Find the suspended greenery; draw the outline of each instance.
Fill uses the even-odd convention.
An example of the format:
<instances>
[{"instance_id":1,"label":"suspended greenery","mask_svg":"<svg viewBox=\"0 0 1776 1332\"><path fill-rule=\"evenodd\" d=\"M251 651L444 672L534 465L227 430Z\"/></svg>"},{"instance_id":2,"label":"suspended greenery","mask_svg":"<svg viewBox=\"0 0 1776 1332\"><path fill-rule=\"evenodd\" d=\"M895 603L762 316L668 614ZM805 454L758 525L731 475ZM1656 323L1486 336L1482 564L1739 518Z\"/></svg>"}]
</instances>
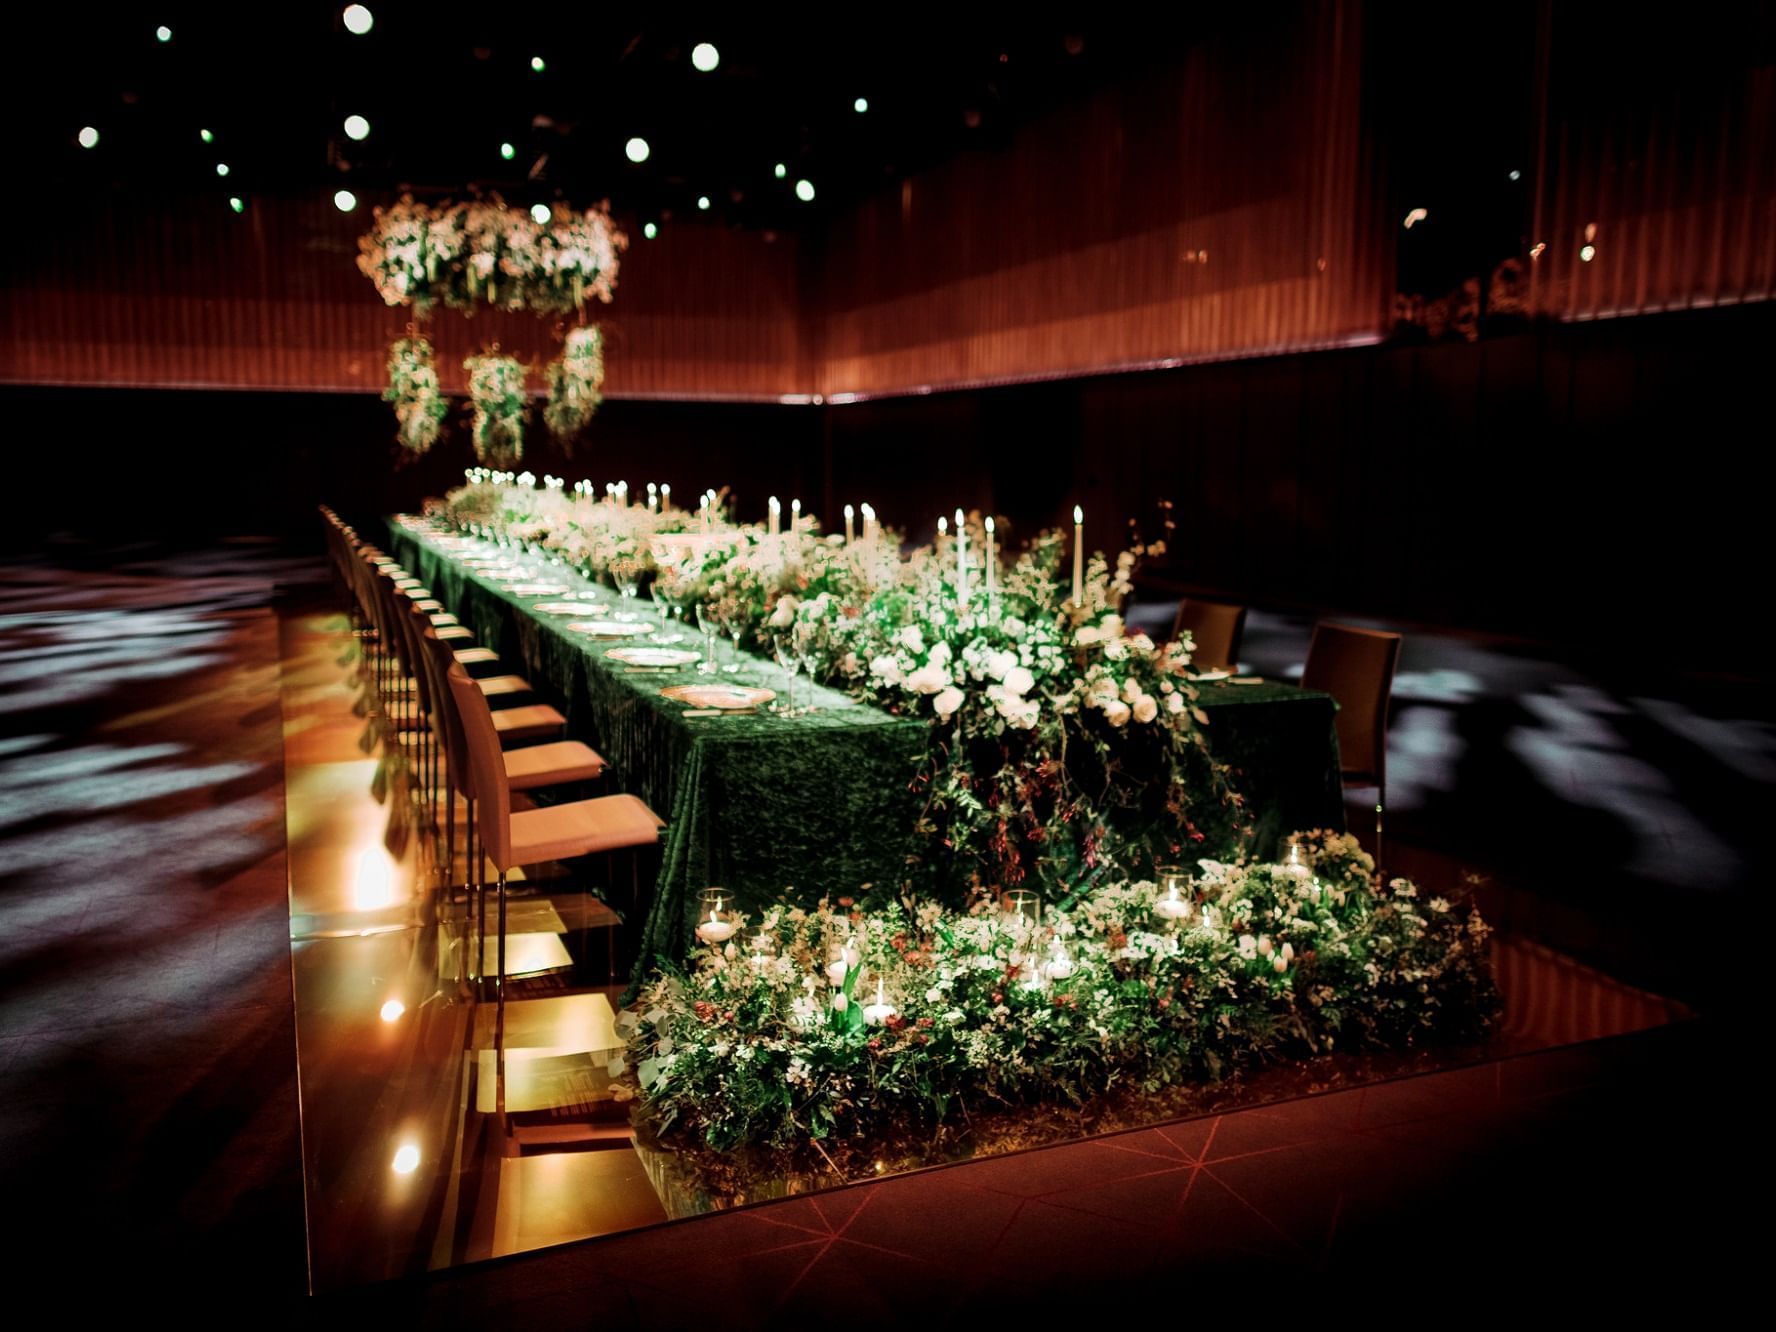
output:
<instances>
[{"instance_id":1,"label":"suspended greenery","mask_svg":"<svg viewBox=\"0 0 1776 1332\"><path fill-rule=\"evenodd\" d=\"M604 373L601 330L595 325L572 328L567 334L562 355L547 367L548 386L544 417L548 429L565 446L584 430L601 404Z\"/></svg>"},{"instance_id":2,"label":"suspended greenery","mask_svg":"<svg viewBox=\"0 0 1776 1332\"><path fill-rule=\"evenodd\" d=\"M486 353L467 358L463 365L469 376L469 395L473 409L472 440L477 458L483 462L503 466L517 462L523 454L523 431L528 412L525 394L525 368L516 358L495 353Z\"/></svg>"},{"instance_id":3,"label":"suspended greenery","mask_svg":"<svg viewBox=\"0 0 1776 1332\"><path fill-rule=\"evenodd\" d=\"M401 338L390 346L388 363L389 383L381 396L393 405L398 425L397 438L404 449L415 456L426 454L437 440L448 409L448 400L442 389L429 341L422 337Z\"/></svg>"}]
</instances>

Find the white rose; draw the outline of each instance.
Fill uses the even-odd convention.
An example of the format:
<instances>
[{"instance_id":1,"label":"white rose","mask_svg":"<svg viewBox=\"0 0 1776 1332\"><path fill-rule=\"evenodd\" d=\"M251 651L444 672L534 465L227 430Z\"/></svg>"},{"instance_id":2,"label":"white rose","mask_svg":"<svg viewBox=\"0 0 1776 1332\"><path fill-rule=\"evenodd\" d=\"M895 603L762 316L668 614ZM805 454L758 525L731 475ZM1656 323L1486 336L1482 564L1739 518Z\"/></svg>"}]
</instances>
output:
<instances>
[{"instance_id":1,"label":"white rose","mask_svg":"<svg viewBox=\"0 0 1776 1332\"><path fill-rule=\"evenodd\" d=\"M1038 722L1040 715L1040 705L1036 700L1018 700L1014 713L1008 714L1007 718L1011 725L1019 729L1032 729Z\"/></svg>"},{"instance_id":2,"label":"white rose","mask_svg":"<svg viewBox=\"0 0 1776 1332\"><path fill-rule=\"evenodd\" d=\"M1022 666L1016 666L1006 672L1003 679L1003 687L1010 694L1021 697L1029 692L1034 686L1034 677L1030 670Z\"/></svg>"},{"instance_id":3,"label":"white rose","mask_svg":"<svg viewBox=\"0 0 1776 1332\"><path fill-rule=\"evenodd\" d=\"M941 664L929 663L905 678L905 686L923 695L934 695L944 690L951 682L947 671Z\"/></svg>"},{"instance_id":4,"label":"white rose","mask_svg":"<svg viewBox=\"0 0 1776 1332\"><path fill-rule=\"evenodd\" d=\"M897 634L897 641L911 652L920 653L924 651L925 645L922 631L918 625L907 625Z\"/></svg>"},{"instance_id":5,"label":"white rose","mask_svg":"<svg viewBox=\"0 0 1776 1332\"><path fill-rule=\"evenodd\" d=\"M940 989L934 986L925 992L925 998L928 1003L935 1004L941 1001L942 993Z\"/></svg>"},{"instance_id":6,"label":"white rose","mask_svg":"<svg viewBox=\"0 0 1776 1332\"><path fill-rule=\"evenodd\" d=\"M947 719L956 712L965 700L965 695L961 689L951 685L938 693L933 700L936 715L941 719Z\"/></svg>"},{"instance_id":7,"label":"white rose","mask_svg":"<svg viewBox=\"0 0 1776 1332\"><path fill-rule=\"evenodd\" d=\"M928 663L947 666L952 658L952 651L949 642L939 642L931 648L928 658Z\"/></svg>"},{"instance_id":8,"label":"white rose","mask_svg":"<svg viewBox=\"0 0 1776 1332\"><path fill-rule=\"evenodd\" d=\"M1119 638L1110 638L1105 640L1104 651L1107 659L1119 661L1126 659L1129 654L1129 648L1126 640Z\"/></svg>"},{"instance_id":9,"label":"white rose","mask_svg":"<svg viewBox=\"0 0 1776 1332\"><path fill-rule=\"evenodd\" d=\"M785 595L777 603L768 621L769 626L780 628L787 627L793 623L799 603L795 596Z\"/></svg>"},{"instance_id":10,"label":"white rose","mask_svg":"<svg viewBox=\"0 0 1776 1332\"><path fill-rule=\"evenodd\" d=\"M872 674L880 678L887 685L892 686L899 685L904 678L898 662L893 656L883 655L873 659L870 668Z\"/></svg>"},{"instance_id":11,"label":"white rose","mask_svg":"<svg viewBox=\"0 0 1776 1332\"><path fill-rule=\"evenodd\" d=\"M1145 695L1141 685L1137 679L1131 677L1123 684L1122 695L1124 699L1132 704Z\"/></svg>"},{"instance_id":12,"label":"white rose","mask_svg":"<svg viewBox=\"0 0 1776 1332\"><path fill-rule=\"evenodd\" d=\"M1158 705L1153 697L1144 695L1134 703L1132 712L1134 720L1139 723L1146 724L1153 722L1158 714Z\"/></svg>"},{"instance_id":13,"label":"white rose","mask_svg":"<svg viewBox=\"0 0 1776 1332\"><path fill-rule=\"evenodd\" d=\"M988 654L985 661L986 673L996 680L1003 681L1009 672L1017 667L1017 655L1009 651L995 651Z\"/></svg>"},{"instance_id":14,"label":"white rose","mask_svg":"<svg viewBox=\"0 0 1776 1332\"><path fill-rule=\"evenodd\" d=\"M1090 626L1083 626L1075 632L1074 643L1079 646L1090 646L1101 642L1102 636L1097 628Z\"/></svg>"},{"instance_id":15,"label":"white rose","mask_svg":"<svg viewBox=\"0 0 1776 1332\"><path fill-rule=\"evenodd\" d=\"M1145 654L1153 652L1156 646L1153 641L1146 633L1140 633L1129 638L1129 646L1138 653Z\"/></svg>"},{"instance_id":16,"label":"white rose","mask_svg":"<svg viewBox=\"0 0 1776 1332\"><path fill-rule=\"evenodd\" d=\"M1124 623L1121 617L1115 614L1110 614L1103 618L1099 626L1102 636L1107 640L1121 637L1124 630Z\"/></svg>"},{"instance_id":17,"label":"white rose","mask_svg":"<svg viewBox=\"0 0 1776 1332\"><path fill-rule=\"evenodd\" d=\"M1182 713L1185 709L1185 699L1180 693L1172 692L1166 696L1166 707L1168 712L1174 715Z\"/></svg>"},{"instance_id":18,"label":"white rose","mask_svg":"<svg viewBox=\"0 0 1776 1332\"><path fill-rule=\"evenodd\" d=\"M1251 958L1256 956L1257 944L1256 938L1249 934L1242 934L1238 940L1238 950L1241 956Z\"/></svg>"},{"instance_id":19,"label":"white rose","mask_svg":"<svg viewBox=\"0 0 1776 1332\"><path fill-rule=\"evenodd\" d=\"M1108 701L1104 705L1104 709L1107 719L1112 726L1119 727L1124 726L1128 721L1131 715L1131 710L1127 704L1118 699Z\"/></svg>"}]
</instances>

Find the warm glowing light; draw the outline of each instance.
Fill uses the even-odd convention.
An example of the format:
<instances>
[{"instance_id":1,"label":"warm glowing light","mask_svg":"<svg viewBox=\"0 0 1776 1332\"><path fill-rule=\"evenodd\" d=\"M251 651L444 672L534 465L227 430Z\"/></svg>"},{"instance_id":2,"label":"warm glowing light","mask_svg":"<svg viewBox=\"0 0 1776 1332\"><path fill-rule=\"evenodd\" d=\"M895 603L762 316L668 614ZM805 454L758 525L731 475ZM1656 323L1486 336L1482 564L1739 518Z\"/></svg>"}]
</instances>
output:
<instances>
[{"instance_id":1,"label":"warm glowing light","mask_svg":"<svg viewBox=\"0 0 1776 1332\"><path fill-rule=\"evenodd\" d=\"M859 97L854 100L853 106L854 112L861 114L866 113L869 108L869 103L867 99L863 97Z\"/></svg>"},{"instance_id":2,"label":"warm glowing light","mask_svg":"<svg viewBox=\"0 0 1776 1332\"><path fill-rule=\"evenodd\" d=\"M779 180L787 178L787 167L785 163L780 162L775 164L773 171L774 177Z\"/></svg>"},{"instance_id":3,"label":"warm glowing light","mask_svg":"<svg viewBox=\"0 0 1776 1332\"><path fill-rule=\"evenodd\" d=\"M230 173L230 168L228 164L224 162L217 162L215 169L217 177L227 177Z\"/></svg>"},{"instance_id":4,"label":"warm glowing light","mask_svg":"<svg viewBox=\"0 0 1776 1332\"><path fill-rule=\"evenodd\" d=\"M510 161L514 159L515 155L515 146L509 142L502 142L499 146L499 155L503 160Z\"/></svg>"},{"instance_id":5,"label":"warm glowing light","mask_svg":"<svg viewBox=\"0 0 1776 1332\"><path fill-rule=\"evenodd\" d=\"M80 146L86 149L94 148L98 144L100 136L98 130L90 125L81 129L76 137Z\"/></svg>"},{"instance_id":6,"label":"warm glowing light","mask_svg":"<svg viewBox=\"0 0 1776 1332\"><path fill-rule=\"evenodd\" d=\"M643 231L645 239L651 240L656 238L658 234L658 227L654 222L650 221L644 224Z\"/></svg>"},{"instance_id":7,"label":"warm glowing light","mask_svg":"<svg viewBox=\"0 0 1776 1332\"><path fill-rule=\"evenodd\" d=\"M708 195L703 195L698 197L697 202L697 208L702 211L706 211L710 209L711 205L711 201Z\"/></svg>"},{"instance_id":8,"label":"warm glowing light","mask_svg":"<svg viewBox=\"0 0 1776 1332\"><path fill-rule=\"evenodd\" d=\"M363 848L356 861L351 886L352 907L359 911L381 910L396 904L396 892L392 859L379 843ZM342 211L351 210L341 205Z\"/></svg>"},{"instance_id":9,"label":"warm glowing light","mask_svg":"<svg viewBox=\"0 0 1776 1332\"><path fill-rule=\"evenodd\" d=\"M386 1023L392 1023L399 1020L406 1012L404 1003L397 998L391 998L382 1005L379 1011L380 1019Z\"/></svg>"},{"instance_id":10,"label":"warm glowing light","mask_svg":"<svg viewBox=\"0 0 1776 1332\"><path fill-rule=\"evenodd\" d=\"M1428 210L1422 207L1418 207L1411 210L1406 214L1403 224L1406 229L1410 229L1417 223L1422 222L1428 219Z\"/></svg>"},{"instance_id":11,"label":"warm glowing light","mask_svg":"<svg viewBox=\"0 0 1776 1332\"><path fill-rule=\"evenodd\" d=\"M1596 254L1596 248L1590 244L1586 244L1579 250L1579 257L1582 262L1591 262L1594 258Z\"/></svg>"},{"instance_id":12,"label":"warm glowing light","mask_svg":"<svg viewBox=\"0 0 1776 1332\"><path fill-rule=\"evenodd\" d=\"M166 43L171 41L173 34L172 29L166 25L159 25L156 30L156 37L159 42Z\"/></svg>"},{"instance_id":13,"label":"warm glowing light","mask_svg":"<svg viewBox=\"0 0 1776 1332\"><path fill-rule=\"evenodd\" d=\"M694 46L691 53L691 62L696 70L706 73L711 72L717 68L720 62L719 50L711 43L703 42Z\"/></svg>"},{"instance_id":14,"label":"warm glowing light","mask_svg":"<svg viewBox=\"0 0 1776 1332\"><path fill-rule=\"evenodd\" d=\"M334 194L333 198L336 208L343 212L351 212L357 207L357 197L349 190L341 189Z\"/></svg>"},{"instance_id":15,"label":"warm glowing light","mask_svg":"<svg viewBox=\"0 0 1776 1332\"><path fill-rule=\"evenodd\" d=\"M798 199L804 202L812 202L815 197L815 188L812 182L804 178L797 181L795 187L795 192Z\"/></svg>"},{"instance_id":16,"label":"warm glowing light","mask_svg":"<svg viewBox=\"0 0 1776 1332\"><path fill-rule=\"evenodd\" d=\"M1537 242L1529 251L1532 261L1538 259L1542 254L1546 248L1546 242Z\"/></svg>"},{"instance_id":17,"label":"warm glowing light","mask_svg":"<svg viewBox=\"0 0 1776 1332\"><path fill-rule=\"evenodd\" d=\"M1584 239L1588 242L1594 241L1597 233L1597 224L1594 222L1589 222L1584 229Z\"/></svg>"},{"instance_id":18,"label":"warm glowing light","mask_svg":"<svg viewBox=\"0 0 1776 1332\"><path fill-rule=\"evenodd\" d=\"M348 31L355 35L364 35L370 31L375 21L369 8L361 4L354 4L346 7L342 16L344 25Z\"/></svg>"},{"instance_id":19,"label":"warm glowing light","mask_svg":"<svg viewBox=\"0 0 1776 1332\"><path fill-rule=\"evenodd\" d=\"M343 123L344 131L347 137L355 141L361 141L369 136L370 130L370 124L364 116L354 114L346 117Z\"/></svg>"},{"instance_id":20,"label":"warm glowing light","mask_svg":"<svg viewBox=\"0 0 1776 1332\"><path fill-rule=\"evenodd\" d=\"M639 164L647 161L651 152L650 146L645 138L637 136L629 139L625 146L625 152L629 161Z\"/></svg>"},{"instance_id":21,"label":"warm glowing light","mask_svg":"<svg viewBox=\"0 0 1776 1332\"><path fill-rule=\"evenodd\" d=\"M1083 523L1083 515L1082 506L1076 505L1073 511L1073 518L1076 526Z\"/></svg>"},{"instance_id":22,"label":"warm glowing light","mask_svg":"<svg viewBox=\"0 0 1776 1332\"><path fill-rule=\"evenodd\" d=\"M1508 174L1509 180L1515 182L1521 179L1521 170L1513 169Z\"/></svg>"},{"instance_id":23,"label":"warm glowing light","mask_svg":"<svg viewBox=\"0 0 1776 1332\"><path fill-rule=\"evenodd\" d=\"M551 209L545 204L539 203L532 206L530 213L534 221L539 225L545 225L551 220L552 214Z\"/></svg>"},{"instance_id":24,"label":"warm glowing light","mask_svg":"<svg viewBox=\"0 0 1776 1332\"><path fill-rule=\"evenodd\" d=\"M201 141L205 144L213 143L214 139L214 134L209 128L200 128L199 134Z\"/></svg>"},{"instance_id":25,"label":"warm glowing light","mask_svg":"<svg viewBox=\"0 0 1776 1332\"><path fill-rule=\"evenodd\" d=\"M530 66L534 73L543 73L546 68L546 64L543 58L540 56L533 56L530 61Z\"/></svg>"},{"instance_id":26,"label":"warm glowing light","mask_svg":"<svg viewBox=\"0 0 1776 1332\"><path fill-rule=\"evenodd\" d=\"M398 1147L390 1167L398 1174L405 1175L413 1173L420 1163L420 1153L417 1146L408 1142Z\"/></svg>"},{"instance_id":27,"label":"warm glowing light","mask_svg":"<svg viewBox=\"0 0 1776 1332\"><path fill-rule=\"evenodd\" d=\"M238 196L231 196L228 201L232 211L239 214L244 212L244 202L242 198Z\"/></svg>"}]
</instances>

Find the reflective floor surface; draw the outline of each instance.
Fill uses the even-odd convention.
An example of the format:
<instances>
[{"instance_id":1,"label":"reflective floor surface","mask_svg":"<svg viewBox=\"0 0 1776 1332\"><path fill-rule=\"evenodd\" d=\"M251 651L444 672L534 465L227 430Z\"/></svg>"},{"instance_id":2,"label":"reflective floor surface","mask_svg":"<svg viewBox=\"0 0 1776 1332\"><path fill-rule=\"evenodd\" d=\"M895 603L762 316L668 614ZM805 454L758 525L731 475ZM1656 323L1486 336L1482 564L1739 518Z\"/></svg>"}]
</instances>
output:
<instances>
[{"instance_id":1,"label":"reflective floor surface","mask_svg":"<svg viewBox=\"0 0 1776 1332\"><path fill-rule=\"evenodd\" d=\"M503 1034L473 977L494 967L490 949L477 959L461 890L462 866L443 867L414 825L415 794L399 758L375 743L356 678L355 646L342 616L292 612L281 621L291 924L311 1285L318 1292L489 1259L910 1170L1354 1087L1654 1027L1686 1016L1678 1005L1620 984L1523 938L1500 936L1495 956L1507 1014L1488 1048L1319 1060L1216 1086L1050 1114L1026 1113L976 1125L966 1141L872 1145L796 1167L737 1156L709 1160L634 1141L623 1088L609 1074L619 1044L609 963L612 916L585 877L540 877L520 884L511 908Z\"/></svg>"}]
</instances>

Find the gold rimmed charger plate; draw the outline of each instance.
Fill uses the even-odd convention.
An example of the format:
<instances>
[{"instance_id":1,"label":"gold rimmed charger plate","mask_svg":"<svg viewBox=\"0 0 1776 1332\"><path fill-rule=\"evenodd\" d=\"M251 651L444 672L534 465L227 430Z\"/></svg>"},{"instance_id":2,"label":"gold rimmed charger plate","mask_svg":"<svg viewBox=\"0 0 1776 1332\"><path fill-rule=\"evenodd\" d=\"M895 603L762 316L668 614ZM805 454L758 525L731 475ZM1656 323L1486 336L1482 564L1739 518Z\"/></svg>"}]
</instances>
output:
<instances>
[{"instance_id":1,"label":"gold rimmed charger plate","mask_svg":"<svg viewBox=\"0 0 1776 1332\"><path fill-rule=\"evenodd\" d=\"M660 691L662 696L692 708L728 711L753 709L776 698L775 691L763 688L721 684L687 684L665 687Z\"/></svg>"},{"instance_id":2,"label":"gold rimmed charger plate","mask_svg":"<svg viewBox=\"0 0 1776 1332\"><path fill-rule=\"evenodd\" d=\"M615 648L605 654L607 659L617 661L627 665L646 668L671 668L691 665L700 660L700 655L693 651L659 647L640 646Z\"/></svg>"},{"instance_id":3,"label":"gold rimmed charger plate","mask_svg":"<svg viewBox=\"0 0 1776 1332\"><path fill-rule=\"evenodd\" d=\"M565 627L570 631L595 637L624 638L648 635L653 629L646 624L608 620L569 621Z\"/></svg>"}]
</instances>

